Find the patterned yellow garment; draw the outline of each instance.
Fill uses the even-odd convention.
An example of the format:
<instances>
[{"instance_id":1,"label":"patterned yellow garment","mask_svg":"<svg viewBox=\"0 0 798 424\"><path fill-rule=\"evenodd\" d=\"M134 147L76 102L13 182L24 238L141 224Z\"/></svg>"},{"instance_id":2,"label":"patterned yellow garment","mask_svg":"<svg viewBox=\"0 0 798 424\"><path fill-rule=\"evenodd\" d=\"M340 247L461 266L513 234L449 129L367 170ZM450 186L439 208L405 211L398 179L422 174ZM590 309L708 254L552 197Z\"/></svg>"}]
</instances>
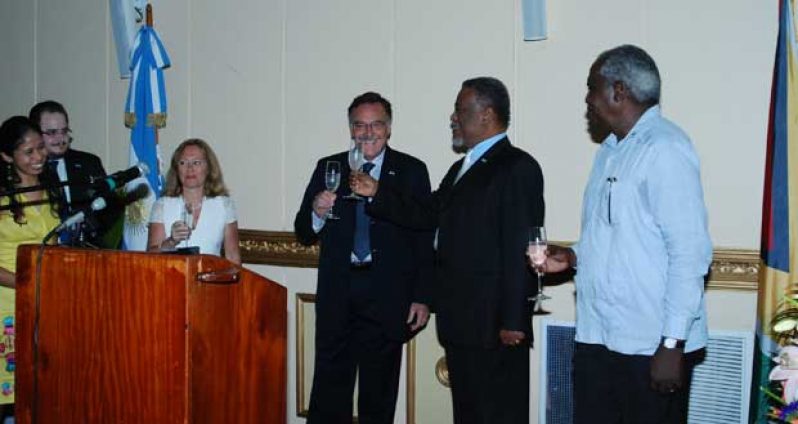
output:
<instances>
[{"instance_id":1,"label":"patterned yellow garment","mask_svg":"<svg viewBox=\"0 0 798 424\"><path fill-rule=\"evenodd\" d=\"M22 244L37 244L41 242L45 235L59 224L59 218L53 213L49 204L37 205L24 208L26 224L20 225L14 222L12 214L7 210L0 211L0 267L12 272L16 272L16 259L17 247ZM14 378L15 360L14 356L15 290L0 286L0 322L2 330L0 337L0 404L14 403ZM22 194L19 198L20 202L28 201ZM0 205L8 204L7 199L1 199Z\"/></svg>"}]
</instances>

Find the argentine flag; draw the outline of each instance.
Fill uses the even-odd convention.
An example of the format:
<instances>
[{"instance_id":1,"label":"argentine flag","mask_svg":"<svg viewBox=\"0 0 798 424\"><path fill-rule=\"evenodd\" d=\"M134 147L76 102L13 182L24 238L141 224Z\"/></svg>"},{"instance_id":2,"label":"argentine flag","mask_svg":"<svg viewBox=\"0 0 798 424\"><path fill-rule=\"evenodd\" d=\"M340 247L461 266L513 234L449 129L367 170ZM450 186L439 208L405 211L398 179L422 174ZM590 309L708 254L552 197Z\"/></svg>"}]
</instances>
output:
<instances>
[{"instance_id":1,"label":"argentine flag","mask_svg":"<svg viewBox=\"0 0 798 424\"><path fill-rule=\"evenodd\" d=\"M128 205L125 213L124 238L124 250L146 251L148 219L152 205L160 195L163 188L162 164L157 138L157 129L166 125L167 105L163 69L170 67L170 60L159 37L153 28L145 25L138 32L134 42L131 58L131 79L126 101L125 124L131 129L130 160L131 167L143 162L149 169L149 173L130 182L127 186L128 193L141 184L145 184L150 188L147 197Z\"/></svg>"}]
</instances>

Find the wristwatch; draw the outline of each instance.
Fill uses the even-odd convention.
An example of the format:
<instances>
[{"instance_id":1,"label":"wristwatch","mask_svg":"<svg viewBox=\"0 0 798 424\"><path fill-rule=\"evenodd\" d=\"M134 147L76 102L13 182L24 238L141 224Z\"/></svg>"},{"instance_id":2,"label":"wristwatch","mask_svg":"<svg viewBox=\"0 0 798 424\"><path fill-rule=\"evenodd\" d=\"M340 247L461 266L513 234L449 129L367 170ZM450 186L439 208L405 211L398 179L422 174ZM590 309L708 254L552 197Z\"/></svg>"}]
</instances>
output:
<instances>
[{"instance_id":1,"label":"wristwatch","mask_svg":"<svg viewBox=\"0 0 798 424\"><path fill-rule=\"evenodd\" d=\"M668 349L682 348L682 350L685 346L685 342L684 340L680 340L672 337L663 337L661 343L662 346Z\"/></svg>"}]
</instances>

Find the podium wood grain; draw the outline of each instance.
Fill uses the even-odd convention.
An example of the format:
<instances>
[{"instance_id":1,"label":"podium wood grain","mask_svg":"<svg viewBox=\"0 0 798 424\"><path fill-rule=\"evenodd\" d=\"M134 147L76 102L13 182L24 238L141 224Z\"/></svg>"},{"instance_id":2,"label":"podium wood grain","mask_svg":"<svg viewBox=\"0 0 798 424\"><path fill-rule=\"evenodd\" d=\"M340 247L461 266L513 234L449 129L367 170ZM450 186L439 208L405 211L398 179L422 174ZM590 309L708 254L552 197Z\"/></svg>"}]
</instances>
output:
<instances>
[{"instance_id":1,"label":"podium wood grain","mask_svg":"<svg viewBox=\"0 0 798 424\"><path fill-rule=\"evenodd\" d=\"M38 248L25 245L19 249L18 269L16 341L17 361L16 381L17 419L18 423L274 423L286 421L286 290L279 285L217 257L201 255L186 256L72 249L48 246L44 252L37 292L36 263ZM199 282L199 275L233 269L239 278L238 282ZM38 345L33 339L38 316Z\"/></svg>"}]
</instances>

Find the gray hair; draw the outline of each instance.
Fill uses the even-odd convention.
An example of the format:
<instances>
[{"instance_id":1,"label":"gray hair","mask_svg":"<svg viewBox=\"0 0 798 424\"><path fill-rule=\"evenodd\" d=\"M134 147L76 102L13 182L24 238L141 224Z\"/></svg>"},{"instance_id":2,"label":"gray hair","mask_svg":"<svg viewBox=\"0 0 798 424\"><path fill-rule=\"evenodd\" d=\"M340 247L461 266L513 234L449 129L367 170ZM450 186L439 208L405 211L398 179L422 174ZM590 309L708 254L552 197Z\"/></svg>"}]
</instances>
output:
<instances>
[{"instance_id":1,"label":"gray hair","mask_svg":"<svg viewBox=\"0 0 798 424\"><path fill-rule=\"evenodd\" d=\"M600 64L598 72L605 80L610 89L617 81L623 83L629 90L634 100L642 104L658 104L660 100L661 86L659 71L653 59L641 48L631 45L624 45L602 52L595 61Z\"/></svg>"}]
</instances>

